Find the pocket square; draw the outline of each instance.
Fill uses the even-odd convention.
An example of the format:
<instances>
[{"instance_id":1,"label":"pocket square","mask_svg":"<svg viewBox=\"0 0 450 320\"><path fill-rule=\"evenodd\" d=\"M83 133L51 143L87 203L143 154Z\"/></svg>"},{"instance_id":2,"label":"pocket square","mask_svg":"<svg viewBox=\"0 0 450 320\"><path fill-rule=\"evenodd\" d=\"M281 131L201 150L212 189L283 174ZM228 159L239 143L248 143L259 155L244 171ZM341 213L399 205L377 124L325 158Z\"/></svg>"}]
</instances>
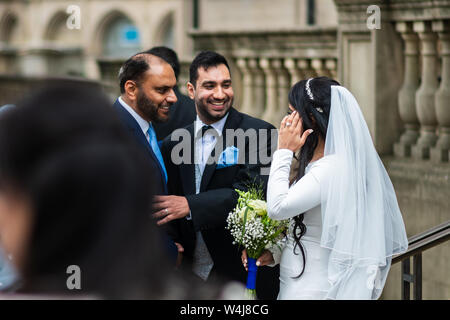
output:
<instances>
[{"instance_id":1,"label":"pocket square","mask_svg":"<svg viewBox=\"0 0 450 320\"><path fill-rule=\"evenodd\" d=\"M229 146L231 147L228 147L221 153L217 164L216 169L220 169L224 168L238 164L239 154L239 149L234 146Z\"/></svg>"}]
</instances>

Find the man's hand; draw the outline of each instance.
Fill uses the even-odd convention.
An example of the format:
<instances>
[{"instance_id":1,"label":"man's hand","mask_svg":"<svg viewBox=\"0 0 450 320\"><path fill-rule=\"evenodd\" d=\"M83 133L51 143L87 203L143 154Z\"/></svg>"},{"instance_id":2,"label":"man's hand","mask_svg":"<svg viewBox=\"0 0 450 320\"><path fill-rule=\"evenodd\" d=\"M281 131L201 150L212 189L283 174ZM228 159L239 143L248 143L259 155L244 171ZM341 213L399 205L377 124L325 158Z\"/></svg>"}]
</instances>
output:
<instances>
[{"instance_id":1,"label":"man's hand","mask_svg":"<svg viewBox=\"0 0 450 320\"><path fill-rule=\"evenodd\" d=\"M162 225L176 219L181 219L185 217L189 214L190 210L189 205L186 198L181 196L155 196L153 206L155 213L153 214L153 218L160 219L157 223L158 225Z\"/></svg>"}]
</instances>

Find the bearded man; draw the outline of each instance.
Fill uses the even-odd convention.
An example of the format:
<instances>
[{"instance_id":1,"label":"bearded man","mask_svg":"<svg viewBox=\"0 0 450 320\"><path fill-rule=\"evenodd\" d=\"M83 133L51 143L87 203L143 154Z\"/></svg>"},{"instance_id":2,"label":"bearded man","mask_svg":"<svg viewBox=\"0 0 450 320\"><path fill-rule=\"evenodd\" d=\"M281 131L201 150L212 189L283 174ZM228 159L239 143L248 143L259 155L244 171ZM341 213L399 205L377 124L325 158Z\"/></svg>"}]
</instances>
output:
<instances>
[{"instance_id":1,"label":"bearded man","mask_svg":"<svg viewBox=\"0 0 450 320\"><path fill-rule=\"evenodd\" d=\"M124 123L130 130L137 141L147 152L149 163L154 169L155 175L155 193L160 195L167 194L167 171L157 141L155 132L153 126L154 123L160 123L168 121L170 106L176 102L177 98L173 89L176 84L176 80L174 72L171 66L165 61L159 57L150 54L140 53L127 60L120 69L119 75L121 95L116 101L114 106Z\"/></svg>"}]
</instances>

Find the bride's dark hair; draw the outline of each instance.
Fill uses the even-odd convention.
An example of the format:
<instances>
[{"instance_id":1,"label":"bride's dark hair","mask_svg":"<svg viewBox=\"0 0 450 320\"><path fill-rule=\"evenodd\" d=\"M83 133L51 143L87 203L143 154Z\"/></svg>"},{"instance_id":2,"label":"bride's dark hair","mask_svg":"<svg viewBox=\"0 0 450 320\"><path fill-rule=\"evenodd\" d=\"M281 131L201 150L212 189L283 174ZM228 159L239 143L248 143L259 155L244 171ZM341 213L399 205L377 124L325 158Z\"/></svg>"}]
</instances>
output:
<instances>
[{"instance_id":1,"label":"bride's dark hair","mask_svg":"<svg viewBox=\"0 0 450 320\"><path fill-rule=\"evenodd\" d=\"M297 83L290 89L289 96L289 104L296 109L302 119L303 125L303 130L314 129L313 133L309 135L299 154L295 156L299 163L299 167L294 179L291 183L298 181L304 176L306 167L310 162L312 158L319 141L319 135L325 141L328 125L331 103L331 86L341 85L336 81L326 77L320 77L309 80L309 92L307 89L308 80L303 80ZM306 226L303 222L304 216L304 212L293 218L295 222L293 231L295 243L294 254L296 251L296 247L300 248L303 260L303 268L298 278L304 273L306 260L304 249L300 241L302 237L306 232Z\"/></svg>"}]
</instances>

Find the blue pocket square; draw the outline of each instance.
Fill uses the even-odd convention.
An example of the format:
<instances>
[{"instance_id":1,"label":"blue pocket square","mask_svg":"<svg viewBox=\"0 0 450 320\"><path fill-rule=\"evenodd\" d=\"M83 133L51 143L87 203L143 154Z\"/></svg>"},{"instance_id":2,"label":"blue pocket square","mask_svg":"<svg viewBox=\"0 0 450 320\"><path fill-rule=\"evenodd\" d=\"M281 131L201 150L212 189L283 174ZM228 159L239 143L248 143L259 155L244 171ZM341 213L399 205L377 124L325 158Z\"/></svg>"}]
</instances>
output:
<instances>
[{"instance_id":1,"label":"blue pocket square","mask_svg":"<svg viewBox=\"0 0 450 320\"><path fill-rule=\"evenodd\" d=\"M239 149L234 146L229 146L231 147L228 147L221 153L217 164L216 169L220 169L224 168L238 164L239 154Z\"/></svg>"}]
</instances>

